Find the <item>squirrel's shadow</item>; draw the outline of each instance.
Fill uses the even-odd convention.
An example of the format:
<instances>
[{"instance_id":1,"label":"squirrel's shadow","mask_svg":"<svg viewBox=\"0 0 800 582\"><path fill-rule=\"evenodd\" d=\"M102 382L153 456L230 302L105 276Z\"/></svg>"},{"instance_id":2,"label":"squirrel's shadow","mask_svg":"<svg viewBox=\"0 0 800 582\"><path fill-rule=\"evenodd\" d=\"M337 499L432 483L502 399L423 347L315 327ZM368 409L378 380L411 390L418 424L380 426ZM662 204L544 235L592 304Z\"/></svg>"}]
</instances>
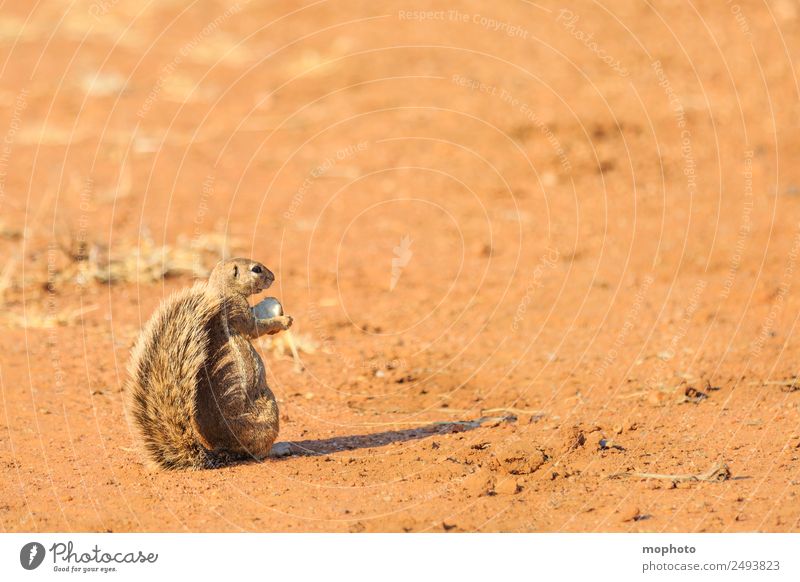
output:
<instances>
[{"instance_id":1,"label":"squirrel's shadow","mask_svg":"<svg viewBox=\"0 0 800 582\"><path fill-rule=\"evenodd\" d=\"M392 430L369 434L342 436L316 440L290 441L275 443L270 453L270 458L277 459L300 456L316 456L327 455L351 450L381 447L394 443L418 440L439 435L470 431L478 428L485 424L490 423L495 426L500 423L514 420L513 416L507 417L482 417L474 420L443 422L439 422L402 430Z\"/></svg>"}]
</instances>

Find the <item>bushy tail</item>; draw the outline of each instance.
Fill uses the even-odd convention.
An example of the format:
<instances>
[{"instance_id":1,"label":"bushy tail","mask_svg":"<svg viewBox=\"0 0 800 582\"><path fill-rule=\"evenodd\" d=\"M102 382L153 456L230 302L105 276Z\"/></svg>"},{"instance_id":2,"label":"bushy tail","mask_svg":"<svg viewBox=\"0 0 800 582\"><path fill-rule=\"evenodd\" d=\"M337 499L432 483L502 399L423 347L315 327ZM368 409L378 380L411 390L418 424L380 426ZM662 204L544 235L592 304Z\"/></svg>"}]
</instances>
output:
<instances>
[{"instance_id":1,"label":"bushy tail","mask_svg":"<svg viewBox=\"0 0 800 582\"><path fill-rule=\"evenodd\" d=\"M200 469L221 466L234 460L224 453L209 450L203 444L195 424L197 381L206 359L208 339L207 325L215 312L215 307L200 285L169 298L160 306L142 332L133 351L129 368L130 377L128 394L131 419L148 459L158 466L167 469Z\"/></svg>"}]
</instances>

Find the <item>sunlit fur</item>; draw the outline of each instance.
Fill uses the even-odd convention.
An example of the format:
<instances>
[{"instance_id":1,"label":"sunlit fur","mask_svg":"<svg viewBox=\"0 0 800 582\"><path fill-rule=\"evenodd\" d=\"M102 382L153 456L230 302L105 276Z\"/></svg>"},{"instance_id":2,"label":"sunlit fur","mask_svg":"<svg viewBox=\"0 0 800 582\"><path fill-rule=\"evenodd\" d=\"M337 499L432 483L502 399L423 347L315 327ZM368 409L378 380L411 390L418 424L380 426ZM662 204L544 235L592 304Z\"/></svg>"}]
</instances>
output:
<instances>
[{"instance_id":1,"label":"sunlit fur","mask_svg":"<svg viewBox=\"0 0 800 582\"><path fill-rule=\"evenodd\" d=\"M169 469L199 469L216 467L247 458L261 459L267 455L278 433L279 424L276 400L266 381L264 364L250 341L260 335L288 329L292 320L286 316L256 321L247 298L269 287L275 277L264 265L247 259L231 259L218 264L212 272L207 283L201 283L171 296L162 303L143 329L132 352L127 388L129 415L146 458L156 466Z\"/></svg>"}]
</instances>

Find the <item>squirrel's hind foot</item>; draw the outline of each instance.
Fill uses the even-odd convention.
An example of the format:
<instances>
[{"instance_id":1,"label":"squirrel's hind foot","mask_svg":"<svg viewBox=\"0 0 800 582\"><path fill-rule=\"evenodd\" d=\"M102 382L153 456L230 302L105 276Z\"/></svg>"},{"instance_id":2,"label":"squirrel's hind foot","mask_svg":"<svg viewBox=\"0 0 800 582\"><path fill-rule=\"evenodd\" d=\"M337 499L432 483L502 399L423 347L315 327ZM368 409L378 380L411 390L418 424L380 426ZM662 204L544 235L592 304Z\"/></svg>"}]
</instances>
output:
<instances>
[{"instance_id":1,"label":"squirrel's hind foot","mask_svg":"<svg viewBox=\"0 0 800 582\"><path fill-rule=\"evenodd\" d=\"M207 453L204 469L215 469L240 464L249 461L255 460L253 456L245 453L234 452L226 449L215 449Z\"/></svg>"}]
</instances>

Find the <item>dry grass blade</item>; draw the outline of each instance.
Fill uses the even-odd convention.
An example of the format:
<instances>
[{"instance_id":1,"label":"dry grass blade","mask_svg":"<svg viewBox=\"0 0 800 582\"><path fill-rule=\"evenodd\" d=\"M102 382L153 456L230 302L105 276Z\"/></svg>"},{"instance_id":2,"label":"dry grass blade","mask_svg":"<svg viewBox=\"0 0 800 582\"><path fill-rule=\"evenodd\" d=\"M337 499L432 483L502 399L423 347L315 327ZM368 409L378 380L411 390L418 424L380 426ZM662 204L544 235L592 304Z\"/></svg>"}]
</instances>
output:
<instances>
[{"instance_id":1,"label":"dry grass blade","mask_svg":"<svg viewBox=\"0 0 800 582\"><path fill-rule=\"evenodd\" d=\"M171 276L187 275L199 278L207 277L213 264L230 255L228 239L224 235L208 234L196 237L190 241L180 237L176 245L158 245L149 237L145 236L136 241L123 241L114 245L112 252L99 244L78 246L72 241L60 246L70 262L53 276L54 283L74 282L80 285L96 282L104 284L121 283L152 283Z\"/></svg>"},{"instance_id":2,"label":"dry grass blade","mask_svg":"<svg viewBox=\"0 0 800 582\"><path fill-rule=\"evenodd\" d=\"M720 482L725 481L731 478L732 474L727 464L723 462L718 462L706 471L698 474L666 474L639 472L627 472L614 474L608 477L614 479L619 478L632 477L636 477L644 479L656 479L667 480L675 482Z\"/></svg>"},{"instance_id":3,"label":"dry grass blade","mask_svg":"<svg viewBox=\"0 0 800 582\"><path fill-rule=\"evenodd\" d=\"M539 416L543 416L547 413L545 411L528 409L523 409L511 407L497 407L499 408L482 409L480 414L501 413L505 412L507 413L521 415Z\"/></svg>"},{"instance_id":4,"label":"dry grass blade","mask_svg":"<svg viewBox=\"0 0 800 582\"><path fill-rule=\"evenodd\" d=\"M258 340L258 346L263 350L272 352L275 357L282 358L287 358L291 356L294 360L294 349L298 353L314 354L319 349L319 343L310 336L306 334L300 334L292 333L290 337L285 334L279 334L275 336L264 336Z\"/></svg>"},{"instance_id":5,"label":"dry grass blade","mask_svg":"<svg viewBox=\"0 0 800 582\"><path fill-rule=\"evenodd\" d=\"M780 386L784 392L792 392L800 390L800 377L795 376L783 380L765 381L757 381L747 383L750 385L775 386Z\"/></svg>"},{"instance_id":6,"label":"dry grass blade","mask_svg":"<svg viewBox=\"0 0 800 582\"><path fill-rule=\"evenodd\" d=\"M12 257L6 264L0 276L0 304L4 303L6 291L11 287L11 276L16 266L17 258Z\"/></svg>"},{"instance_id":7,"label":"dry grass blade","mask_svg":"<svg viewBox=\"0 0 800 582\"><path fill-rule=\"evenodd\" d=\"M648 395L651 392L648 390L644 390L616 396L616 398L621 399L630 399Z\"/></svg>"},{"instance_id":8,"label":"dry grass blade","mask_svg":"<svg viewBox=\"0 0 800 582\"><path fill-rule=\"evenodd\" d=\"M5 223L0 223L0 238L13 241L22 239L25 235L25 231L22 229L7 226Z\"/></svg>"},{"instance_id":9,"label":"dry grass blade","mask_svg":"<svg viewBox=\"0 0 800 582\"><path fill-rule=\"evenodd\" d=\"M29 310L24 314L6 313L5 319L11 326L27 329L49 329L60 326L67 326L74 325L85 314L98 309L98 306L93 305L66 312L49 314L33 310Z\"/></svg>"},{"instance_id":10,"label":"dry grass blade","mask_svg":"<svg viewBox=\"0 0 800 582\"><path fill-rule=\"evenodd\" d=\"M305 369L300 358L298 350L291 331L287 330L285 334L285 339L291 351L294 364L294 369L296 373L304 371Z\"/></svg>"}]
</instances>

